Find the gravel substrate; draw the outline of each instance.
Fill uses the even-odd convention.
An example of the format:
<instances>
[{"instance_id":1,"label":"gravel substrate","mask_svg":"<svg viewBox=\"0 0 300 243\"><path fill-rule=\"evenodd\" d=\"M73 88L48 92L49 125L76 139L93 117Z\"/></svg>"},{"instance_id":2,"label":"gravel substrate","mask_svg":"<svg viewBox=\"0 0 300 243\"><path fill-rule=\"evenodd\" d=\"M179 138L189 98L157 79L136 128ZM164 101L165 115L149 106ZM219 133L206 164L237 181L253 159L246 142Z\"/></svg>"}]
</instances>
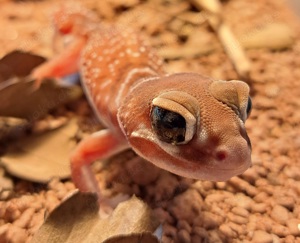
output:
<instances>
[{"instance_id":1,"label":"gravel substrate","mask_svg":"<svg viewBox=\"0 0 300 243\"><path fill-rule=\"evenodd\" d=\"M252 62L249 83L252 90L253 111L246 125L253 149L253 166L242 175L223 182L196 181L179 177L156 168L149 163L134 159L134 152L128 151L115 157L105 166L95 163L95 172L104 193L108 196L118 193L135 194L147 202L153 209L163 225L163 242L197 243L202 242L254 242L259 243L300 242L300 81L300 29L299 19L295 18L287 8L283 0L231 0L223 2L225 18L236 33L241 33L253 26L259 28L264 24L279 21L291 26L295 36L295 41L292 47L284 50L252 49L245 52ZM74 190L73 182L54 179L47 185L40 185L14 178L12 191L0 191L0 242L28 242L43 222L45 216L67 195ZM48 16L49 9L58 1L1 1L0 38L0 56L18 47L26 50L32 50L46 56L51 56L51 29ZM150 24L132 23L133 28L141 28L149 37L154 46L159 46L158 35L169 45L174 44L171 24L165 26L163 12L158 12L154 21L145 1L107 1L107 9L95 0L88 0L85 5L97 11L107 20L122 21L130 11L137 9L144 10ZM169 71L192 71L223 79L238 79L237 75L224 52L220 49L204 56L168 60L166 66ZM176 9L170 7L170 11L185 11L192 8L188 1L171 1L155 0L157 8L164 8L168 5L178 4ZM86 104L86 100L75 103L82 114L91 113Z\"/></svg>"}]
</instances>

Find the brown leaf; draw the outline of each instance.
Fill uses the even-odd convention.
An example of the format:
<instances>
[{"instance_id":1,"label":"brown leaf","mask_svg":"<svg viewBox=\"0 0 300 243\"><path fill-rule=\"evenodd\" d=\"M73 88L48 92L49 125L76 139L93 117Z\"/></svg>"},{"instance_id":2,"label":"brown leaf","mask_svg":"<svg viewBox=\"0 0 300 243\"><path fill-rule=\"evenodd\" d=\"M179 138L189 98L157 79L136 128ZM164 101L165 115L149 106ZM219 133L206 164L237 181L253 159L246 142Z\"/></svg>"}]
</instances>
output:
<instances>
[{"instance_id":1,"label":"brown leaf","mask_svg":"<svg viewBox=\"0 0 300 243\"><path fill-rule=\"evenodd\" d=\"M80 87L73 85L74 86L59 85L53 80L45 80L38 90L34 90L33 84L33 80L26 76L30 74L32 69L42 63L45 59L41 57L27 53L16 51L7 55L0 60L0 116L7 116L23 118L30 120L34 120L42 116L55 107L77 98L82 94Z\"/></svg>"},{"instance_id":2,"label":"brown leaf","mask_svg":"<svg viewBox=\"0 0 300 243\"><path fill-rule=\"evenodd\" d=\"M18 118L10 117L0 117L0 142L7 142L8 139L20 136L24 134L26 130L27 127L29 127L29 123L27 120ZM0 151L1 153L1 149Z\"/></svg>"},{"instance_id":3,"label":"brown leaf","mask_svg":"<svg viewBox=\"0 0 300 243\"><path fill-rule=\"evenodd\" d=\"M56 84L50 80L44 81L39 89L33 92L33 81L24 79L22 80L15 78L0 83L0 116L9 116L14 117L25 118L29 120L34 120L42 116L52 109L67 102L77 98L81 95L81 91L80 87L76 86L64 87Z\"/></svg>"},{"instance_id":4,"label":"brown leaf","mask_svg":"<svg viewBox=\"0 0 300 243\"><path fill-rule=\"evenodd\" d=\"M75 147L76 143L72 138L78 129L76 120L71 120L68 124L59 129L53 130L43 134L34 135L30 137L27 137L16 142L13 147L9 148L7 154L1 158L0 162L6 169L12 175L32 181L36 182L45 183L49 181L52 177L66 178L70 177L69 158L70 151Z\"/></svg>"},{"instance_id":5,"label":"brown leaf","mask_svg":"<svg viewBox=\"0 0 300 243\"><path fill-rule=\"evenodd\" d=\"M159 243L158 239L151 234L158 227L158 223L154 218L150 209L146 204L134 196L130 200L120 203L110 217L105 219L100 219L98 211L99 211L97 197L92 194L77 192L56 208L49 216L34 237L32 243L44 242L45 243L54 243L58 242L71 243L79 243L83 242L88 243L94 242L117 243L131 243L140 242Z\"/></svg>"},{"instance_id":6,"label":"brown leaf","mask_svg":"<svg viewBox=\"0 0 300 243\"><path fill-rule=\"evenodd\" d=\"M104 241L103 243L157 243L159 242L158 238L149 232L145 233L138 233L129 235L125 235L109 238L109 239Z\"/></svg>"},{"instance_id":7,"label":"brown leaf","mask_svg":"<svg viewBox=\"0 0 300 243\"><path fill-rule=\"evenodd\" d=\"M2 190L12 190L13 188L13 182L11 178L7 177L6 177L4 169L0 167L0 195Z\"/></svg>"},{"instance_id":8,"label":"brown leaf","mask_svg":"<svg viewBox=\"0 0 300 243\"><path fill-rule=\"evenodd\" d=\"M0 82L2 82L11 78L16 77L24 77L30 74L31 70L35 67L46 61L46 59L40 56L35 55L30 53L23 52L18 50L10 52L1 59L0 60Z\"/></svg>"}]
</instances>

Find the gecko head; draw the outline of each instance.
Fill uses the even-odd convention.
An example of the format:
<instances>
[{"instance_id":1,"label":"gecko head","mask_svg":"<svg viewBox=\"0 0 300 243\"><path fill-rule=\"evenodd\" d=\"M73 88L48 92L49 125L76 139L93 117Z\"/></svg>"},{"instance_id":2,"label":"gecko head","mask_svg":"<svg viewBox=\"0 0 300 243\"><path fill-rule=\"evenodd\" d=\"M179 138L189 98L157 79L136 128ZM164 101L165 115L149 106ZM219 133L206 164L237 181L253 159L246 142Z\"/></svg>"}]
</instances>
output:
<instances>
[{"instance_id":1,"label":"gecko head","mask_svg":"<svg viewBox=\"0 0 300 243\"><path fill-rule=\"evenodd\" d=\"M249 96L249 88L247 84L241 81L214 81L198 74L186 73L181 73L143 82L135 87L125 100L124 104L120 109L118 113L119 122L134 151L147 160L164 169L179 175L196 179L219 181L223 181L242 173L251 165L251 144L246 132L244 124L251 111L251 100Z\"/></svg>"}]
</instances>

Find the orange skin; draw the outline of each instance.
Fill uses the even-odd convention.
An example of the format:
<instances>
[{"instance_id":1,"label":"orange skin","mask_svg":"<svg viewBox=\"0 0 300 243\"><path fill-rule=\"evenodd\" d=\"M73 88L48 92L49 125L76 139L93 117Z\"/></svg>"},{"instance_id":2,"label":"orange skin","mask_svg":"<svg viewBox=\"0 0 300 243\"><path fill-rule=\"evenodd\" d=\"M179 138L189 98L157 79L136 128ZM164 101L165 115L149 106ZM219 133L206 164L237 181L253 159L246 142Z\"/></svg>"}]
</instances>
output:
<instances>
[{"instance_id":1,"label":"orange skin","mask_svg":"<svg viewBox=\"0 0 300 243\"><path fill-rule=\"evenodd\" d=\"M181 176L203 180L223 181L242 173L251 165L251 145L245 129L244 123L247 117L246 110L249 94L249 86L241 81L216 81L195 73L180 73L169 75L164 72L162 61L145 42L141 36L132 31L122 29L116 26L108 26L97 24L94 14L74 8L66 13L61 10L56 13L54 22L59 34L70 34L74 36L74 41L61 54L34 70L31 75L39 81L47 77L60 77L76 71L80 72L84 90L96 114L107 129L94 134L80 142L71 156L71 168L72 178L75 184L81 191L98 193L99 199L103 199L95 178L90 168L90 164L97 159L104 159L131 147L140 156L159 167ZM190 108L196 119L193 136L190 141L184 144L171 144L160 140L152 127L150 117L153 99L169 91L176 91L182 96L182 100L192 100L193 105L183 104Z\"/></svg>"}]
</instances>

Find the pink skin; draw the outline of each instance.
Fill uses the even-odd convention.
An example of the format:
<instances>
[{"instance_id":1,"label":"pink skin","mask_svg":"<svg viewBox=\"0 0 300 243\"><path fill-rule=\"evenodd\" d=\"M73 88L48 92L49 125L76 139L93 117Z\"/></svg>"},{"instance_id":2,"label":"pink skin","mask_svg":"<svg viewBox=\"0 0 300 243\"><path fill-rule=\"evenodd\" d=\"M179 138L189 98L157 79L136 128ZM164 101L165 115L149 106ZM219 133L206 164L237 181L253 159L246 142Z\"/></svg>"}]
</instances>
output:
<instances>
[{"instance_id":1,"label":"pink skin","mask_svg":"<svg viewBox=\"0 0 300 243\"><path fill-rule=\"evenodd\" d=\"M79 70L81 74L83 87L91 104L102 123L106 125L107 129L94 134L82 141L71 155L71 166L72 178L75 184L80 190L85 192L89 191L98 193L99 199L103 199L95 178L90 169L90 164L97 159L107 158L127 148L132 148L137 154L161 168L182 176L203 180L223 181L242 173L251 165L251 145L244 126L246 117L245 112L247 105L249 93L248 85L240 81L216 81L194 73L183 73L168 75L163 71L161 60L144 41L141 36L130 30L123 30L115 26L96 25L93 14L76 10L69 10L69 14L57 13L54 21L60 34L70 34L77 38L61 54L34 70L32 76L39 81L47 77L60 77ZM195 133L190 141L185 144L175 145L161 141L153 130L150 117L153 99L169 91L179 91L184 99L193 99L192 109L196 118ZM242 115L238 116L234 109L239 110Z\"/></svg>"}]
</instances>

